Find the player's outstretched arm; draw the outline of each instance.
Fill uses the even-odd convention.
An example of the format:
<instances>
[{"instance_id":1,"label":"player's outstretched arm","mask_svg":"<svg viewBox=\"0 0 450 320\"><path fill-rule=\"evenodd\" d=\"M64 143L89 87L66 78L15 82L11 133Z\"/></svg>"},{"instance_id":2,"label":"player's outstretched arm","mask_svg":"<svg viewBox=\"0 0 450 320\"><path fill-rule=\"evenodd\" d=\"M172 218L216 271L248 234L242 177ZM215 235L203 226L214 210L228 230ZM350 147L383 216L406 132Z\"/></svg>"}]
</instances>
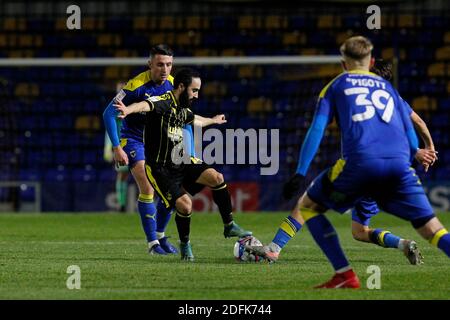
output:
<instances>
[{"instance_id":1,"label":"player's outstretched arm","mask_svg":"<svg viewBox=\"0 0 450 320\"><path fill-rule=\"evenodd\" d=\"M411 118L415 127L424 143L426 149L432 150L435 151L435 148L433 140L430 132L425 122L417 113L413 111L411 114Z\"/></svg>"},{"instance_id":2,"label":"player's outstretched arm","mask_svg":"<svg viewBox=\"0 0 450 320\"><path fill-rule=\"evenodd\" d=\"M112 100L104 111L103 114L103 118L106 130L113 147L115 147L119 145L119 136L116 122L117 112L114 107L115 100Z\"/></svg>"},{"instance_id":3,"label":"player's outstretched arm","mask_svg":"<svg viewBox=\"0 0 450 320\"><path fill-rule=\"evenodd\" d=\"M118 114L114 106L115 100L110 102L110 103L103 113L103 117L107 133L111 141L114 157L115 162L121 165L127 165L129 160L127 155L120 146L119 137L116 120Z\"/></svg>"},{"instance_id":4,"label":"player's outstretched arm","mask_svg":"<svg viewBox=\"0 0 450 320\"><path fill-rule=\"evenodd\" d=\"M119 112L118 117L118 118L122 119L126 117L128 115L132 113L148 112L152 110L151 108L151 104L147 101L143 101L136 103L130 104L132 105L127 106L121 101L117 101L114 105L115 109Z\"/></svg>"},{"instance_id":5,"label":"player's outstretched arm","mask_svg":"<svg viewBox=\"0 0 450 320\"><path fill-rule=\"evenodd\" d=\"M412 111L411 115L411 119L416 129L424 143L426 150L419 149L415 157L418 162L424 166L426 173L430 165L431 167L437 159L437 152L435 149L434 143L430 132L425 122L416 112Z\"/></svg>"},{"instance_id":6,"label":"player's outstretched arm","mask_svg":"<svg viewBox=\"0 0 450 320\"><path fill-rule=\"evenodd\" d=\"M291 177L289 181L283 186L283 195L285 199L290 199L297 193L309 167L312 160L317 152L318 149L328 123L328 118L325 116L320 114L315 116L311 125L304 140L300 151L298 163L297 168L295 175Z\"/></svg>"},{"instance_id":7,"label":"player's outstretched arm","mask_svg":"<svg viewBox=\"0 0 450 320\"><path fill-rule=\"evenodd\" d=\"M217 115L211 118L207 118L197 115L195 115L194 121L194 125L197 126L204 127L209 126L215 124L223 124L227 122L225 115L221 114L219 115Z\"/></svg>"}]
</instances>

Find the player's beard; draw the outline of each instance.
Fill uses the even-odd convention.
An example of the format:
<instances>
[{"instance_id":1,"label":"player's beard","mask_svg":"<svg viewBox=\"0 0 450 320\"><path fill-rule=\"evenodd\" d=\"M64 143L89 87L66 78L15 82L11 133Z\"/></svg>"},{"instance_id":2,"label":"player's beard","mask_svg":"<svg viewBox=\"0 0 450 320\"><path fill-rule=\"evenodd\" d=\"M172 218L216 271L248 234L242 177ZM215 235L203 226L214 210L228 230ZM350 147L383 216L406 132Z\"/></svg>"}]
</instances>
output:
<instances>
[{"instance_id":1,"label":"player's beard","mask_svg":"<svg viewBox=\"0 0 450 320\"><path fill-rule=\"evenodd\" d=\"M180 95L180 104L182 108L190 108L192 103L192 101L189 97L187 90L184 90Z\"/></svg>"}]
</instances>

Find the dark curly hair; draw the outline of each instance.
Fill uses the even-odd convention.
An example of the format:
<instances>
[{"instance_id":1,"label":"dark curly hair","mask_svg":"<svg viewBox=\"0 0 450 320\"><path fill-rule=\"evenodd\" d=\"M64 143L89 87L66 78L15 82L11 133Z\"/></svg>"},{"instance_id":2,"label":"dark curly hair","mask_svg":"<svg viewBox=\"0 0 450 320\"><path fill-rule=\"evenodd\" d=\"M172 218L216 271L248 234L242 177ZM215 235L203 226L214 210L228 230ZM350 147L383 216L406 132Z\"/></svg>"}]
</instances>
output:
<instances>
[{"instance_id":1,"label":"dark curly hair","mask_svg":"<svg viewBox=\"0 0 450 320\"><path fill-rule=\"evenodd\" d=\"M374 64L370 70L372 72L380 76L386 80L391 80L393 76L392 65L392 63L384 60L382 59L376 59Z\"/></svg>"}]
</instances>

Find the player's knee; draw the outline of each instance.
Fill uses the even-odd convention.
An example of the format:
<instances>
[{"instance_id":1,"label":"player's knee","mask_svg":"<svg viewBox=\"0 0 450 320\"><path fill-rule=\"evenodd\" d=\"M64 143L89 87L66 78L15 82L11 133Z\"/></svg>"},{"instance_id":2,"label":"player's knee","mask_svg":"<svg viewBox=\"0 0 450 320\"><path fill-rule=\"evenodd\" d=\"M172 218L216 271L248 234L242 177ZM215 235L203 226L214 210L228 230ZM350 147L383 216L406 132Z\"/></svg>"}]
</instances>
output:
<instances>
[{"instance_id":1,"label":"player's knee","mask_svg":"<svg viewBox=\"0 0 450 320\"><path fill-rule=\"evenodd\" d=\"M308 197L307 193L305 192L299 199L296 205L300 208L306 209L313 212L320 214L321 214L327 211L327 208L324 207L318 204Z\"/></svg>"},{"instance_id":2,"label":"player's knee","mask_svg":"<svg viewBox=\"0 0 450 320\"><path fill-rule=\"evenodd\" d=\"M190 215L192 211L192 202L188 196L185 195L177 199L176 204L176 208L179 213L186 216Z\"/></svg>"},{"instance_id":3,"label":"player's knee","mask_svg":"<svg viewBox=\"0 0 450 320\"><path fill-rule=\"evenodd\" d=\"M218 186L224 183L224 178L222 174L218 172L215 172L214 177L214 178L213 182L215 186Z\"/></svg>"}]
</instances>

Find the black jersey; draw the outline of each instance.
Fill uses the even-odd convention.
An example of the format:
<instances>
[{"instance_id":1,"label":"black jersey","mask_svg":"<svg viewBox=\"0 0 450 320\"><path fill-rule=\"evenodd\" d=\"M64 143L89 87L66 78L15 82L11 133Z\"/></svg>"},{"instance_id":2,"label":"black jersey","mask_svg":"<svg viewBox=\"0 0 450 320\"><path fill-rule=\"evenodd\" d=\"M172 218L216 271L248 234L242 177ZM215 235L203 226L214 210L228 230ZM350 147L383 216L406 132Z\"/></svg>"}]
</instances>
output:
<instances>
[{"instance_id":1,"label":"black jersey","mask_svg":"<svg viewBox=\"0 0 450 320\"><path fill-rule=\"evenodd\" d=\"M150 97L144 101L149 103L151 111L146 113L146 118L144 134L145 153L146 161L152 164L160 164L166 166L170 166L174 165L173 159L183 157L183 127L187 124L194 122L194 114L190 109L179 106L172 92L169 92L163 95Z\"/></svg>"}]
</instances>

